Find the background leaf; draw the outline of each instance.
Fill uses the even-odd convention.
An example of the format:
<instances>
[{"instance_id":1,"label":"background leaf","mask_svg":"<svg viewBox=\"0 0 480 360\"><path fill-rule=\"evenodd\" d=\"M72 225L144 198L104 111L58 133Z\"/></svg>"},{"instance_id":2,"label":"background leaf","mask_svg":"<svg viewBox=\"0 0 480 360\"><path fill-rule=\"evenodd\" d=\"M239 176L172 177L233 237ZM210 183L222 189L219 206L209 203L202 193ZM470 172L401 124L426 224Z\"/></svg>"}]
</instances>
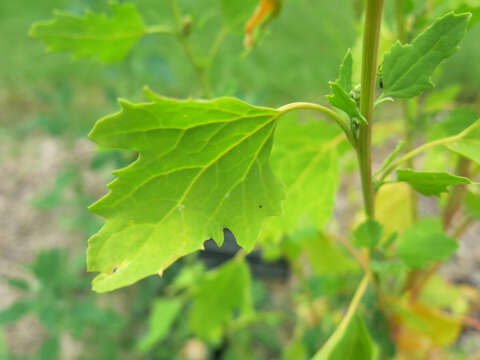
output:
<instances>
[{"instance_id":1,"label":"background leaf","mask_svg":"<svg viewBox=\"0 0 480 360\"><path fill-rule=\"evenodd\" d=\"M216 343L220 340L223 328L226 324L230 323L235 313L248 311L251 304L251 279L250 272L247 265L242 258L236 258L209 272L204 280L199 283L194 293L194 301L190 316L190 325L193 332L199 337Z\"/></svg>"},{"instance_id":2,"label":"background leaf","mask_svg":"<svg viewBox=\"0 0 480 360\"><path fill-rule=\"evenodd\" d=\"M383 226L375 220L371 219L367 219L358 226L355 230L353 234L354 238L354 241L357 246L363 246L373 248L379 243L382 238L383 234Z\"/></svg>"},{"instance_id":3,"label":"background leaf","mask_svg":"<svg viewBox=\"0 0 480 360\"><path fill-rule=\"evenodd\" d=\"M149 329L146 335L141 339L137 345L138 350L143 353L147 352L158 343L161 342L170 331L171 327L183 305L183 302L178 298L160 298L155 301L152 312L149 318Z\"/></svg>"},{"instance_id":4,"label":"background leaf","mask_svg":"<svg viewBox=\"0 0 480 360\"><path fill-rule=\"evenodd\" d=\"M404 232L397 241L397 255L409 266L415 268L423 267L429 262L437 260L445 260L450 255L456 251L458 247L458 242L444 233L441 226L440 220L436 218L424 218L415 223L412 227Z\"/></svg>"},{"instance_id":5,"label":"background leaf","mask_svg":"<svg viewBox=\"0 0 480 360\"><path fill-rule=\"evenodd\" d=\"M35 23L29 32L32 37L41 39L46 42L49 51L70 52L76 57L94 57L106 63L122 60L145 33L145 27L142 19L135 6L129 3L120 4L111 2L112 17L108 17L104 14L88 12L82 17L63 12L56 12L53 20Z\"/></svg>"}]
</instances>

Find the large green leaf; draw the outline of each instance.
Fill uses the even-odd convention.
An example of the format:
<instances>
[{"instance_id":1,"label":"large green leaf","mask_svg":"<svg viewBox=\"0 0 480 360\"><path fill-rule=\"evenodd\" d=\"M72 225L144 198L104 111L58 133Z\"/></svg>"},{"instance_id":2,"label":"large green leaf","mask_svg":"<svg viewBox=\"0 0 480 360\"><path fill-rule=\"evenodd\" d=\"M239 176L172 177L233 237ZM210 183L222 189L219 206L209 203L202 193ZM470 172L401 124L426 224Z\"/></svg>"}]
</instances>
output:
<instances>
[{"instance_id":1,"label":"large green leaf","mask_svg":"<svg viewBox=\"0 0 480 360\"><path fill-rule=\"evenodd\" d=\"M366 360L373 360L373 344L370 335L363 319L357 314L353 314L349 319L341 324L334 334L318 353L314 356L313 360Z\"/></svg>"},{"instance_id":2,"label":"large green leaf","mask_svg":"<svg viewBox=\"0 0 480 360\"><path fill-rule=\"evenodd\" d=\"M194 293L194 301L190 316L190 325L193 332L201 338L214 342L221 340L223 329L238 311L243 312L250 310L251 302L251 278L248 266L242 258L237 257L218 268L208 273L205 279L199 283Z\"/></svg>"},{"instance_id":3,"label":"large green leaf","mask_svg":"<svg viewBox=\"0 0 480 360\"><path fill-rule=\"evenodd\" d=\"M64 52L71 52L76 58L87 57L93 57L107 63L122 59L145 34L145 27L142 19L135 6L128 3L120 4L111 2L112 16L108 18L106 14L88 12L82 17L63 12L56 12L53 20L39 22L33 25L30 31L32 37L41 39L46 42L49 51Z\"/></svg>"},{"instance_id":4,"label":"large green leaf","mask_svg":"<svg viewBox=\"0 0 480 360\"><path fill-rule=\"evenodd\" d=\"M179 298L160 298L155 301L152 313L149 319L149 332L141 339L137 345L138 350L143 353L147 352L155 345L164 339L164 338L168 333L175 319L182 307L183 303Z\"/></svg>"},{"instance_id":5,"label":"large green leaf","mask_svg":"<svg viewBox=\"0 0 480 360\"><path fill-rule=\"evenodd\" d=\"M403 45L399 42L395 43L390 52L385 55L383 66L383 79L384 95L393 97L404 98L410 98L419 95L424 91L433 88L434 85L430 78L437 66L445 59L457 51L458 45L464 36L470 16L469 14L457 14L449 13L439 18L410 44Z\"/></svg>"},{"instance_id":6,"label":"large green leaf","mask_svg":"<svg viewBox=\"0 0 480 360\"><path fill-rule=\"evenodd\" d=\"M397 173L398 180L409 183L415 190L426 196L439 195L444 192L448 192L448 186L463 184L472 184L471 180L465 177L457 176L444 172L419 172L409 169L399 169Z\"/></svg>"},{"instance_id":7,"label":"large green leaf","mask_svg":"<svg viewBox=\"0 0 480 360\"><path fill-rule=\"evenodd\" d=\"M213 238L221 245L223 238L223 229L228 228L234 233L239 244L248 251L253 248L263 220L267 216L281 214L280 202L283 196L282 186L273 174L268 161L275 127L279 112L274 109L255 107L234 98L221 98L213 101L177 100L160 97L147 90L151 102L138 104L121 101L122 111L99 120L90 134L90 138L102 146L120 149L134 149L140 152L138 159L128 167L114 172L119 177L109 184L110 191L106 196L91 206L91 210L108 220L99 232L89 240L88 270L102 272L93 282L95 291L107 291L130 284L149 275L162 271L176 259L202 248L203 241Z\"/></svg>"},{"instance_id":8,"label":"large green leaf","mask_svg":"<svg viewBox=\"0 0 480 360\"><path fill-rule=\"evenodd\" d=\"M404 232L397 241L397 252L399 257L409 266L415 268L423 267L429 262L437 260L444 260L450 255L455 252L458 247L457 241L444 233L439 219L433 218L424 218L415 223L414 226Z\"/></svg>"}]
</instances>

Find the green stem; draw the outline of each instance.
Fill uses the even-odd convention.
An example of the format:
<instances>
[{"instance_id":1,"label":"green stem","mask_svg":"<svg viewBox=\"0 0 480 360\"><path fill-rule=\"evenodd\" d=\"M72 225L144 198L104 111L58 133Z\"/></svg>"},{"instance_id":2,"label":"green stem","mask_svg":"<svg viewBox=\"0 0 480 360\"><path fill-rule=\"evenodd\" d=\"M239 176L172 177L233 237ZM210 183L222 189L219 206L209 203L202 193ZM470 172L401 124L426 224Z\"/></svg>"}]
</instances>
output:
<instances>
[{"instance_id":1,"label":"green stem","mask_svg":"<svg viewBox=\"0 0 480 360\"><path fill-rule=\"evenodd\" d=\"M359 128L359 134L357 146L357 154L359 162L363 197L367 217L374 218L374 188L372 180L371 149L371 142L375 94L375 87L379 41L383 10L384 0L367 0L364 32L362 62L360 105L360 110L369 123L360 123Z\"/></svg>"},{"instance_id":2,"label":"green stem","mask_svg":"<svg viewBox=\"0 0 480 360\"><path fill-rule=\"evenodd\" d=\"M159 25L153 25L151 26L147 26L145 30L145 33L148 34L166 34L173 35L174 33L173 29L167 26Z\"/></svg>"},{"instance_id":3,"label":"green stem","mask_svg":"<svg viewBox=\"0 0 480 360\"><path fill-rule=\"evenodd\" d=\"M347 121L334 111L329 108L322 105L312 103L304 102L297 102L293 103L287 104L277 109L282 115L291 111L303 109L306 110L313 110L318 111L326 115L337 123L341 128L344 132L351 144L354 145L355 141L351 132L348 125Z\"/></svg>"},{"instance_id":4,"label":"green stem","mask_svg":"<svg viewBox=\"0 0 480 360\"><path fill-rule=\"evenodd\" d=\"M422 145L412 150L403 156L388 167L385 171L380 178L378 182L380 184L384 181L387 176L401 164L413 158L419 154L427 150L436 146L449 144L460 140L473 130L480 126L480 121L475 123L456 135L436 140Z\"/></svg>"},{"instance_id":5,"label":"green stem","mask_svg":"<svg viewBox=\"0 0 480 360\"><path fill-rule=\"evenodd\" d=\"M177 30L177 36L178 40L182 46L187 57L198 77L202 87L203 95L208 98L212 98L212 92L210 86L208 75L208 68L206 62L201 59L197 58L193 52L190 41L189 40L188 35L182 33L183 21L182 13L181 12L177 5L176 0L170 0L170 5L176 22Z\"/></svg>"},{"instance_id":6,"label":"green stem","mask_svg":"<svg viewBox=\"0 0 480 360\"><path fill-rule=\"evenodd\" d=\"M331 341L335 338L335 334L336 334L344 330L344 329L348 324L353 315L355 314L362 298L368 286L371 277L371 273L367 272L358 286L352 299L350 303L347 311L342 320L338 326L333 334L329 337L327 341L320 350L314 357L313 360L318 359L323 348L327 347Z\"/></svg>"}]
</instances>

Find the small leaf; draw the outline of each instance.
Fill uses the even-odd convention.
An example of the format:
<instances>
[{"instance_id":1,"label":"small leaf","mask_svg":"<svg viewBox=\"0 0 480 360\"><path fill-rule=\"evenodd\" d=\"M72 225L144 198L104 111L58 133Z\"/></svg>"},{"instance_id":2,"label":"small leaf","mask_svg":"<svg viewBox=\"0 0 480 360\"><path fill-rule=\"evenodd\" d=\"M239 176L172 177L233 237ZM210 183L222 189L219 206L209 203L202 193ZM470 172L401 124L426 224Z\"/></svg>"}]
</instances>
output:
<instances>
[{"instance_id":1,"label":"small leaf","mask_svg":"<svg viewBox=\"0 0 480 360\"><path fill-rule=\"evenodd\" d=\"M445 145L448 149L475 162L480 165L480 120L476 120L478 121L470 127L472 130L465 136L459 140L455 142Z\"/></svg>"},{"instance_id":2,"label":"small leaf","mask_svg":"<svg viewBox=\"0 0 480 360\"><path fill-rule=\"evenodd\" d=\"M145 353L149 351L158 343L162 341L169 332L176 317L183 306L183 302L177 298L160 298L155 301L152 312L149 318L149 331L145 336L141 338L137 346L138 351Z\"/></svg>"},{"instance_id":3,"label":"small leaf","mask_svg":"<svg viewBox=\"0 0 480 360\"><path fill-rule=\"evenodd\" d=\"M30 287L29 283L25 280L20 278L14 277L5 277L7 284L19 290L26 291L27 291L31 288Z\"/></svg>"},{"instance_id":4,"label":"small leaf","mask_svg":"<svg viewBox=\"0 0 480 360\"><path fill-rule=\"evenodd\" d=\"M350 118L365 122L366 124L366 119L360 112L354 99L336 82L328 82L334 95L328 95L326 96L329 102L335 107L343 111L348 114Z\"/></svg>"},{"instance_id":5,"label":"small leaf","mask_svg":"<svg viewBox=\"0 0 480 360\"><path fill-rule=\"evenodd\" d=\"M194 292L193 306L190 315L190 325L193 332L199 337L214 342L220 341L224 326L231 321L236 311L248 311L251 304L251 278L249 268L243 259L239 258L235 258L214 270L210 271L204 280L200 282Z\"/></svg>"},{"instance_id":6,"label":"small leaf","mask_svg":"<svg viewBox=\"0 0 480 360\"><path fill-rule=\"evenodd\" d=\"M223 240L223 229L228 228L233 232L239 244L250 251L254 245L265 217L280 214L283 188L272 172L268 162L279 111L272 109L252 106L237 99L225 98L209 101L188 100L184 101L162 98L147 90L151 102L138 104L121 101L122 111L98 121L89 137L102 146L120 149L134 149L140 152L138 159L128 167L114 172L119 177L109 185L110 193L90 207L93 212L107 218L107 222L99 232L90 239L88 253L88 270L102 272L93 282L94 291L107 291L131 284L151 274L160 273L178 258L202 248L203 242L211 238L221 244Z\"/></svg>"},{"instance_id":7,"label":"small leaf","mask_svg":"<svg viewBox=\"0 0 480 360\"><path fill-rule=\"evenodd\" d=\"M390 52L385 55L383 66L383 77L384 95L400 98L410 98L419 95L426 90L433 88L434 86L430 78L437 66L445 59L457 51L458 45L464 36L470 16L469 14L459 14L449 13L439 18L410 44L403 45L399 42L395 43Z\"/></svg>"},{"instance_id":8,"label":"small leaf","mask_svg":"<svg viewBox=\"0 0 480 360\"><path fill-rule=\"evenodd\" d=\"M444 172L419 172L409 169L401 169L397 171L397 175L398 181L408 182L415 190L424 195L428 196L435 195L439 195L444 192L448 192L448 186L463 184L472 184L471 180L465 177L457 176Z\"/></svg>"},{"instance_id":9,"label":"small leaf","mask_svg":"<svg viewBox=\"0 0 480 360\"><path fill-rule=\"evenodd\" d=\"M379 243L383 236L383 226L375 220L371 219L367 219L356 228L353 234L354 236L354 241L357 246L364 246L369 248L373 248Z\"/></svg>"},{"instance_id":10,"label":"small leaf","mask_svg":"<svg viewBox=\"0 0 480 360\"><path fill-rule=\"evenodd\" d=\"M457 250L458 244L456 240L448 236L443 232L440 221L435 218L424 218L415 223L414 226L404 232L397 241L397 254L407 265L413 268L419 268L424 266L431 261L444 260Z\"/></svg>"},{"instance_id":11,"label":"small leaf","mask_svg":"<svg viewBox=\"0 0 480 360\"><path fill-rule=\"evenodd\" d=\"M348 93L352 90L353 86L352 87L353 67L353 59L352 54L349 48L340 67L339 72L339 76L335 82Z\"/></svg>"},{"instance_id":12,"label":"small leaf","mask_svg":"<svg viewBox=\"0 0 480 360\"><path fill-rule=\"evenodd\" d=\"M1 311L0 312L0 324L12 323L17 321L28 312L32 309L32 305L29 300L21 300L14 303L9 307Z\"/></svg>"},{"instance_id":13,"label":"small leaf","mask_svg":"<svg viewBox=\"0 0 480 360\"><path fill-rule=\"evenodd\" d=\"M369 360L373 360L373 344L370 335L363 319L357 314L353 314L347 322L341 324L334 334L322 348L313 358L313 360L338 360L342 359Z\"/></svg>"},{"instance_id":14,"label":"small leaf","mask_svg":"<svg viewBox=\"0 0 480 360\"><path fill-rule=\"evenodd\" d=\"M111 3L112 17L108 17L104 14L88 12L82 17L63 12L56 12L53 20L35 23L31 28L30 33L32 37L44 40L48 46L48 51L63 52L71 52L76 58L87 57L94 57L106 63L117 61L125 57L132 48L145 34L145 27L142 19L135 6L129 3L119 3Z\"/></svg>"}]
</instances>

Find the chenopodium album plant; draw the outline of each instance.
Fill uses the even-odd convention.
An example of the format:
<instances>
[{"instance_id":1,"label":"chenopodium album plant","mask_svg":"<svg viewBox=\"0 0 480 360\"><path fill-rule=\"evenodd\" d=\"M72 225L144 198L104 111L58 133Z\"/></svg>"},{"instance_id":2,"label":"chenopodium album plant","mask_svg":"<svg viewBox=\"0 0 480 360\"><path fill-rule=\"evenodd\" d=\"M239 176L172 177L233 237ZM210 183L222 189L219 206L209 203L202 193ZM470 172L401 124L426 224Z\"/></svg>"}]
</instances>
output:
<instances>
[{"instance_id":1,"label":"chenopodium album plant","mask_svg":"<svg viewBox=\"0 0 480 360\"><path fill-rule=\"evenodd\" d=\"M178 100L159 95L147 88L145 94L147 101L140 104L120 99L121 112L101 118L88 136L101 147L138 151L138 159L126 168L115 171L116 179L108 185L110 192L91 206L90 210L106 219L104 227L88 241L88 270L100 273L93 282L94 291L105 292L129 285L152 274L161 274L177 259L203 248L203 243L211 237L221 246L224 228L232 231L239 245L249 253L257 242L278 244L300 238L315 268L325 272L361 268L364 274L338 327L313 358L318 359L367 359L392 357L394 352L380 340L382 329L366 325L359 307L369 284L373 286L376 305L386 323L386 333L392 337L402 356L444 347L456 339L462 326L468 323L469 304L462 291L435 275L438 265L458 249L457 237L480 216L480 198L471 179L480 164L480 122L474 111L454 110L429 133L430 140L414 148L415 115L410 112L420 95L433 89L432 76L439 65L457 50L469 23L470 13L443 13L408 43L408 7L400 0L396 9L398 40L378 61L384 0L365 1L360 84L354 84L354 55L348 50L327 98L332 108L313 103L297 102L274 108L254 106L238 99L225 97L209 100ZM47 42L50 50L71 52L77 57L91 57L108 63L123 58L143 36L160 33L176 37L190 59L202 85L204 96L211 97L208 76L212 60L216 55L223 37L213 44L208 61L201 61L193 54L190 42L191 18L183 16L174 0L171 4L176 23L174 27L159 25L147 26L133 4L112 4L112 16L88 12L84 17L58 12L53 20L34 24L30 34ZM334 207L339 181L339 158L350 151L356 152L364 206L363 220L357 218L351 235L331 235L324 231ZM404 105L406 121L404 138L374 174L372 170L372 138L375 134L375 110L387 102L399 102ZM458 158L457 175L444 171L425 171L414 169L414 159L435 150ZM262 0L247 23L247 42L250 46L263 23L279 13L281 1ZM416 210L417 193L441 198L443 217L418 217ZM242 6L235 2L221 1L227 27L237 25ZM313 120L300 123L285 114L304 109L316 111L332 123ZM451 297L460 292L461 306L449 306L433 296L431 286L436 286ZM233 315L233 309L242 304L216 302L224 323ZM235 281L227 265L214 276ZM205 290L214 294L216 281L210 281ZM406 222L401 216L411 207L412 211ZM462 10L479 10L462 2ZM340 241L341 249L332 243L333 238ZM342 249L349 251L353 258L346 257ZM296 252L285 250L290 257Z\"/></svg>"}]
</instances>

